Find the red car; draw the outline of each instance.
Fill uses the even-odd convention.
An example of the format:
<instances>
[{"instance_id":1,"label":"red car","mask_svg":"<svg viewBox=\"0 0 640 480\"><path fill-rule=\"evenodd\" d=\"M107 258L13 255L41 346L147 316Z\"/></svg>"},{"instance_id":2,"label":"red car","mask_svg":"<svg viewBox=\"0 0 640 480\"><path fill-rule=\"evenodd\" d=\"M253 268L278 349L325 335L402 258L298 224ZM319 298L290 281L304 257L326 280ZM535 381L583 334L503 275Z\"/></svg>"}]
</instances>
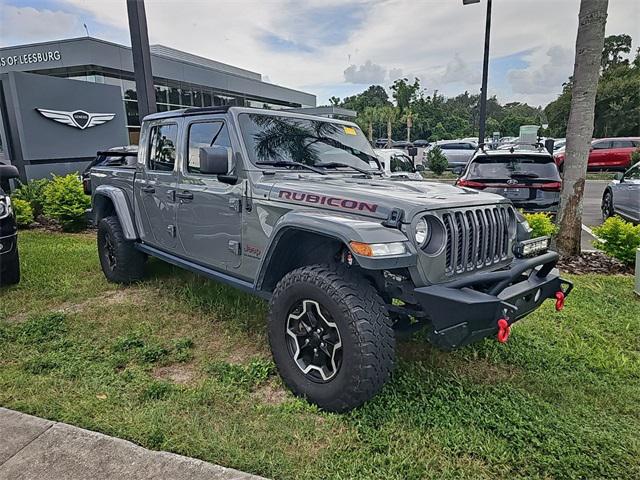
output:
<instances>
[{"instance_id":1,"label":"red car","mask_svg":"<svg viewBox=\"0 0 640 480\"><path fill-rule=\"evenodd\" d=\"M617 138L606 138L593 140L588 160L588 170L619 170L623 171L629 168L631 163L631 155L634 150L640 147L640 138L636 137L621 137ZM565 153L564 149L554 155L556 163L561 171L565 158Z\"/></svg>"}]
</instances>

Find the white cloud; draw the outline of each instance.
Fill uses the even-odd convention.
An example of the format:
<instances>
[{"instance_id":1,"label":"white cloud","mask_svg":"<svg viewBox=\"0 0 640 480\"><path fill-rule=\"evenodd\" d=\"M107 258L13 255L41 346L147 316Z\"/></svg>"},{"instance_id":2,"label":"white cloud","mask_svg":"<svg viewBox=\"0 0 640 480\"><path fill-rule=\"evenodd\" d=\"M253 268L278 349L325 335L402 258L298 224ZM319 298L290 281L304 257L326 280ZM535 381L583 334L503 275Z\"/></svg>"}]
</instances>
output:
<instances>
[{"instance_id":1,"label":"white cloud","mask_svg":"<svg viewBox=\"0 0 640 480\"><path fill-rule=\"evenodd\" d=\"M484 3L464 7L459 0L309 0L302 2L291 0L146 0L150 41L263 73L274 83L319 93L319 103L326 102L334 85L338 91L357 85L347 81L372 79L387 83L401 76L412 78L417 75L429 91L436 89L447 95L454 95L465 89L475 93L479 90L484 28ZM556 97L572 68L579 0L501 0L494 3L491 43L491 59L508 57L522 51L533 52L522 59L528 66L510 72L491 70L488 90L497 93L501 101L538 101L544 103ZM68 10L70 17L43 19L48 17L30 18L28 22L3 20L2 41L5 36L5 25L11 25L13 34L22 29L31 42L81 34L83 25L77 18L89 19L90 29L108 40L122 41L127 16L125 0L58 0L61 10ZM611 0L609 4L608 33L630 33L636 47L640 38L640 2L636 0ZM548 55L552 46L572 53L568 56ZM267 43L270 38L282 42L279 49ZM381 81L380 69L387 71Z\"/></svg>"},{"instance_id":2,"label":"white cloud","mask_svg":"<svg viewBox=\"0 0 640 480\"><path fill-rule=\"evenodd\" d=\"M550 47L547 51L537 50L526 59L530 65L527 68L510 70L507 75L508 80L515 94L543 94L557 90L559 85L566 81L571 74L574 57L574 52L570 49L558 45Z\"/></svg>"},{"instance_id":3,"label":"white cloud","mask_svg":"<svg viewBox=\"0 0 640 480\"><path fill-rule=\"evenodd\" d=\"M82 23L77 16L63 11L41 10L30 7L19 7L0 3L0 45L5 46L26 43L38 42L44 40L60 39L78 36L82 30Z\"/></svg>"},{"instance_id":4,"label":"white cloud","mask_svg":"<svg viewBox=\"0 0 640 480\"><path fill-rule=\"evenodd\" d=\"M371 60L367 60L364 64L359 66L355 65L351 65L344 70L344 80L349 83L370 85L373 84L379 84L385 82L387 78L387 70L380 65L371 63Z\"/></svg>"}]
</instances>

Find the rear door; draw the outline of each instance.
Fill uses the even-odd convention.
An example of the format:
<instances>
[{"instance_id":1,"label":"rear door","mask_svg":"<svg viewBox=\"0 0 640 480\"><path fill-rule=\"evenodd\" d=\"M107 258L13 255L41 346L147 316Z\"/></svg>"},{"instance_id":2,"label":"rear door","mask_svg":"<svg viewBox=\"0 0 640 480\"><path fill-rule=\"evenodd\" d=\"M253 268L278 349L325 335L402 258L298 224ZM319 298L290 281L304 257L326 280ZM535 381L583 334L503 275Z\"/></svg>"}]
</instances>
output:
<instances>
[{"instance_id":1,"label":"rear door","mask_svg":"<svg viewBox=\"0 0 640 480\"><path fill-rule=\"evenodd\" d=\"M141 237L142 241L174 254L177 250L176 223L176 215L177 207L175 193L177 182L176 149L179 129L175 118L169 121L158 121L151 124L148 131L148 135L142 139L144 152L145 168L136 175L136 184L134 190L140 217Z\"/></svg>"},{"instance_id":2,"label":"rear door","mask_svg":"<svg viewBox=\"0 0 640 480\"><path fill-rule=\"evenodd\" d=\"M588 166L594 168L606 168L612 160L610 159L612 144L612 142L608 140L602 140L593 142L591 151L589 157L588 162Z\"/></svg>"},{"instance_id":3,"label":"rear door","mask_svg":"<svg viewBox=\"0 0 640 480\"><path fill-rule=\"evenodd\" d=\"M632 140L623 139L619 140L613 140L612 145L612 155L615 167L622 168L629 168L631 161L631 155L633 151L634 147Z\"/></svg>"},{"instance_id":4,"label":"rear door","mask_svg":"<svg viewBox=\"0 0 640 480\"><path fill-rule=\"evenodd\" d=\"M640 165L636 165L624 174L624 180L615 186L614 197L614 209L626 217L635 221L640 221Z\"/></svg>"},{"instance_id":5,"label":"rear door","mask_svg":"<svg viewBox=\"0 0 640 480\"><path fill-rule=\"evenodd\" d=\"M178 225L179 239L186 256L196 262L220 270L240 267L241 259L242 194L245 183L241 181L234 185L220 182L216 175L201 174L199 170L199 148L217 145L231 148L231 158L233 158L233 150L229 126L224 116L213 116L205 120L195 120L186 125L184 144L185 155L181 167L177 195L179 204L178 209Z\"/></svg>"}]
</instances>

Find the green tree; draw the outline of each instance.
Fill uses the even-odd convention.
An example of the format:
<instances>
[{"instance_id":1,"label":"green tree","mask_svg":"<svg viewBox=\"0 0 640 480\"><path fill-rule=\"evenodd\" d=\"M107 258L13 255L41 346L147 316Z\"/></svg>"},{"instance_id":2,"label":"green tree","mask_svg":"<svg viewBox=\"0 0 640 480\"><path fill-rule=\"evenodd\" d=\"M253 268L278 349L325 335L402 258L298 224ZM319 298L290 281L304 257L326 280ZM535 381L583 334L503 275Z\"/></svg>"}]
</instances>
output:
<instances>
[{"instance_id":1,"label":"green tree","mask_svg":"<svg viewBox=\"0 0 640 480\"><path fill-rule=\"evenodd\" d=\"M397 107L403 112L411 106L418 98L420 90L420 82L418 78L415 78L413 84L409 84L408 78L396 79L390 88L393 97L396 102Z\"/></svg>"},{"instance_id":2,"label":"green tree","mask_svg":"<svg viewBox=\"0 0 640 480\"><path fill-rule=\"evenodd\" d=\"M601 65L604 71L617 68L622 65L628 65L629 61L627 57L631 53L632 37L627 34L621 34L619 35L611 35L605 38L601 60Z\"/></svg>"}]
</instances>

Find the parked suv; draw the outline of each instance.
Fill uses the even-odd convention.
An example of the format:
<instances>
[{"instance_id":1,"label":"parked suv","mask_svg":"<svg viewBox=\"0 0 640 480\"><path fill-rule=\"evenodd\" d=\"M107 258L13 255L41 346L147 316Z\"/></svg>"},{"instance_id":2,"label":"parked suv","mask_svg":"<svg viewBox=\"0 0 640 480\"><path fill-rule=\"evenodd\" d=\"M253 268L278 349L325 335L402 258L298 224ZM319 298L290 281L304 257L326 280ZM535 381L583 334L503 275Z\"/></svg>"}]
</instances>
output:
<instances>
[{"instance_id":1,"label":"parked suv","mask_svg":"<svg viewBox=\"0 0 640 480\"><path fill-rule=\"evenodd\" d=\"M588 170L625 170L630 167L631 161L631 155L634 150L640 147L640 138L634 137L622 137L618 138L608 138L593 140L588 160ZM562 170L565 158L565 153L564 149L560 149L554 156L557 165Z\"/></svg>"},{"instance_id":2,"label":"parked suv","mask_svg":"<svg viewBox=\"0 0 640 480\"><path fill-rule=\"evenodd\" d=\"M19 283L20 279L20 269L17 238L17 226L9 195L9 188L8 181L13 178L18 178L19 174L15 166L0 164L0 286L4 286Z\"/></svg>"},{"instance_id":3,"label":"parked suv","mask_svg":"<svg viewBox=\"0 0 640 480\"><path fill-rule=\"evenodd\" d=\"M602 214L604 220L613 215L619 215L635 223L640 223L640 162L638 162L626 172L623 174L617 174L618 178L610 183L606 188L603 194L602 205Z\"/></svg>"},{"instance_id":4,"label":"parked suv","mask_svg":"<svg viewBox=\"0 0 640 480\"><path fill-rule=\"evenodd\" d=\"M545 299L552 298L560 309L572 285L561 279L555 265L559 255L548 250L548 237L530 239L528 226L509 201L500 196L439 183L399 181L384 178L375 154L359 127L354 123L294 113L236 107L189 108L149 115L143 121L136 170L102 165L91 169L92 203L97 225L98 254L104 274L109 281L127 283L142 279L148 255L269 299L268 335L274 361L286 385L296 394L330 411L346 411L370 399L388 379L395 363L395 334L426 327L431 344L448 351L496 334L499 341L507 341L511 324L538 308Z\"/></svg>"},{"instance_id":5,"label":"parked suv","mask_svg":"<svg viewBox=\"0 0 640 480\"><path fill-rule=\"evenodd\" d=\"M552 156L545 150L532 151L511 149L510 151L497 150L493 151L480 150L471 160L456 184L462 187L466 187L502 195L510 200L516 208L522 209L526 212L544 212L557 213L562 185L560 174Z\"/></svg>"},{"instance_id":6,"label":"parked suv","mask_svg":"<svg viewBox=\"0 0 640 480\"><path fill-rule=\"evenodd\" d=\"M448 169L452 169L454 173L459 173L462 171L474 154L478 146L476 143L470 141L454 140L448 141L439 141L434 143L427 147L423 153L425 160L428 152L436 146L439 146L448 161Z\"/></svg>"}]
</instances>

